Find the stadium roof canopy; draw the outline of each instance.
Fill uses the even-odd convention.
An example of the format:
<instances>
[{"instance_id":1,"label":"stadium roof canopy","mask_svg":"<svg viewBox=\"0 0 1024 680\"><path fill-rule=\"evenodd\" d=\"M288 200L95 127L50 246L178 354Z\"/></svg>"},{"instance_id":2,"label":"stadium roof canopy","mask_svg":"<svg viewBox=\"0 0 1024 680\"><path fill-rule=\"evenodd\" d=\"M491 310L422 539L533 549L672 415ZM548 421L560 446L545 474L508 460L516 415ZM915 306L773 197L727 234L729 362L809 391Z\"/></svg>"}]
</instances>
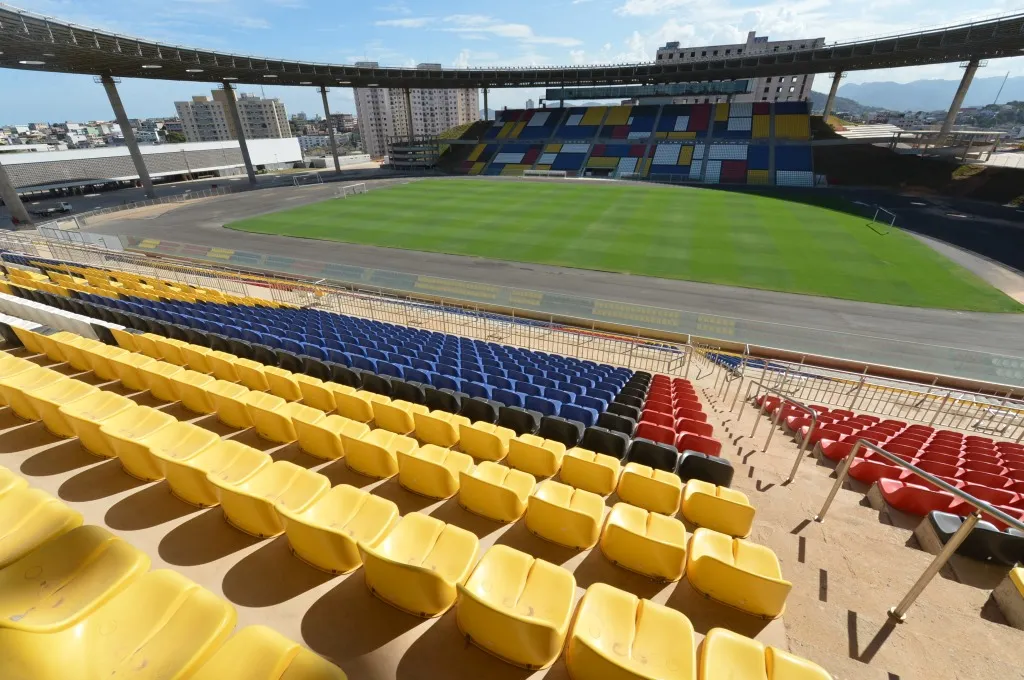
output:
<instances>
[{"instance_id":1,"label":"stadium roof canopy","mask_svg":"<svg viewBox=\"0 0 1024 680\"><path fill-rule=\"evenodd\" d=\"M418 69L325 64L226 53L167 44L81 27L0 4L0 67L106 76L205 82L229 81L248 84L310 85L365 87L466 88L547 87L573 85L620 85L719 80L890 68L1024 55L1024 13L907 34L794 51L674 63L659 62L622 65L548 67Z\"/></svg>"}]
</instances>

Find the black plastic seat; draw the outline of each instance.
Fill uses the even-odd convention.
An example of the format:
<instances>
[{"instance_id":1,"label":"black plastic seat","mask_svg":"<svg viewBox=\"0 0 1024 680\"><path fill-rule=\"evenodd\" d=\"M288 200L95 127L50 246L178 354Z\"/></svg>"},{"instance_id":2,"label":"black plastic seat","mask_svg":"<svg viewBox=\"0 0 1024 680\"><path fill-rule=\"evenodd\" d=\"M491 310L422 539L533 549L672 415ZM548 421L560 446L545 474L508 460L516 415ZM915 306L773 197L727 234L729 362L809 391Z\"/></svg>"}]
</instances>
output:
<instances>
[{"instance_id":1,"label":"black plastic seat","mask_svg":"<svg viewBox=\"0 0 1024 680\"><path fill-rule=\"evenodd\" d=\"M182 325L176 326L186 335L186 342L204 347L208 347L209 343L206 333L190 327Z\"/></svg>"},{"instance_id":2,"label":"black plastic seat","mask_svg":"<svg viewBox=\"0 0 1024 680\"><path fill-rule=\"evenodd\" d=\"M625 404L623 404L614 402L608 406L607 412L631 419L635 422L639 422L641 416L641 412L639 408Z\"/></svg>"},{"instance_id":3,"label":"black plastic seat","mask_svg":"<svg viewBox=\"0 0 1024 680\"><path fill-rule=\"evenodd\" d=\"M560 442L568 448L573 448L578 445L583 435L585 428L584 424L578 421L552 416L544 416L541 420L541 424L537 433L540 437Z\"/></svg>"},{"instance_id":4,"label":"black plastic seat","mask_svg":"<svg viewBox=\"0 0 1024 680\"><path fill-rule=\"evenodd\" d=\"M643 401L646 400L647 394L646 388L632 387L627 385L622 388L617 396L621 397L626 396L639 399Z\"/></svg>"},{"instance_id":5,"label":"black plastic seat","mask_svg":"<svg viewBox=\"0 0 1024 680\"><path fill-rule=\"evenodd\" d=\"M66 298L71 311L77 314L84 316L89 316L89 315L81 301L75 298Z\"/></svg>"},{"instance_id":6,"label":"black plastic seat","mask_svg":"<svg viewBox=\"0 0 1024 680\"><path fill-rule=\"evenodd\" d=\"M1024 533L1012 528L1002 531L989 522L981 520L957 549L956 554L981 561L994 563L1013 568L1017 563L1024 563ZM962 525L963 518L949 513L933 511L926 517L944 545Z\"/></svg>"},{"instance_id":7,"label":"black plastic seat","mask_svg":"<svg viewBox=\"0 0 1024 680\"><path fill-rule=\"evenodd\" d=\"M465 394L447 389L438 389L431 386L423 386L425 394L425 404L431 410L440 410L449 413L457 414L461 411L463 399L468 398Z\"/></svg>"},{"instance_id":8,"label":"black plastic seat","mask_svg":"<svg viewBox=\"0 0 1024 680\"><path fill-rule=\"evenodd\" d=\"M251 345L247 342L233 338L227 338L227 341L230 348L228 352L240 358L253 359Z\"/></svg>"},{"instance_id":9,"label":"black plastic seat","mask_svg":"<svg viewBox=\"0 0 1024 680\"><path fill-rule=\"evenodd\" d=\"M625 458L631 439L623 433L598 426L591 426L586 429L580 442L579 447L595 452L615 457L621 461Z\"/></svg>"},{"instance_id":10,"label":"black plastic seat","mask_svg":"<svg viewBox=\"0 0 1024 680\"><path fill-rule=\"evenodd\" d=\"M231 353L231 346L226 336L214 333L210 333L208 336L210 343L209 347L215 351L221 351Z\"/></svg>"},{"instance_id":11,"label":"black plastic seat","mask_svg":"<svg viewBox=\"0 0 1024 680\"><path fill-rule=\"evenodd\" d=\"M303 363L302 358L297 354L281 349L273 349L276 359L274 365L294 373L302 371Z\"/></svg>"},{"instance_id":12,"label":"black plastic seat","mask_svg":"<svg viewBox=\"0 0 1024 680\"><path fill-rule=\"evenodd\" d=\"M5 323L0 323L0 337L2 337L5 343L15 347L22 347L23 344L14 331L11 326Z\"/></svg>"},{"instance_id":13,"label":"black plastic seat","mask_svg":"<svg viewBox=\"0 0 1024 680\"><path fill-rule=\"evenodd\" d=\"M312 357L304 356L302 359L302 372L307 375L324 381L328 381L332 380L332 375L330 367L324 362L318 359Z\"/></svg>"},{"instance_id":14,"label":"black plastic seat","mask_svg":"<svg viewBox=\"0 0 1024 680\"><path fill-rule=\"evenodd\" d=\"M426 404L426 399L425 391L420 383L411 382L396 378L390 378L392 390L392 398L398 399L417 404Z\"/></svg>"},{"instance_id":15,"label":"black plastic seat","mask_svg":"<svg viewBox=\"0 0 1024 680\"><path fill-rule=\"evenodd\" d=\"M362 374L362 389L371 392L385 396L392 397L392 388L391 379L386 376L382 376L366 371Z\"/></svg>"},{"instance_id":16,"label":"black plastic seat","mask_svg":"<svg viewBox=\"0 0 1024 680\"><path fill-rule=\"evenodd\" d=\"M686 450L679 457L676 473L684 482L693 479L702 480L717 486L730 487L733 480L734 474L734 468L728 460L694 451Z\"/></svg>"},{"instance_id":17,"label":"black plastic seat","mask_svg":"<svg viewBox=\"0 0 1024 680\"><path fill-rule=\"evenodd\" d=\"M254 360L266 366L279 366L279 358L274 349L262 344L255 343L251 343L250 347Z\"/></svg>"},{"instance_id":18,"label":"black plastic seat","mask_svg":"<svg viewBox=\"0 0 1024 680\"><path fill-rule=\"evenodd\" d=\"M481 421L494 424L497 420L502 404L494 401L476 397L463 398L461 407L460 414L466 417L472 422L476 422Z\"/></svg>"},{"instance_id":19,"label":"black plastic seat","mask_svg":"<svg viewBox=\"0 0 1024 680\"><path fill-rule=\"evenodd\" d=\"M96 324L90 324L91 327L96 335L97 339L105 344L113 346L118 346L116 341L110 328L104 325Z\"/></svg>"},{"instance_id":20,"label":"black plastic seat","mask_svg":"<svg viewBox=\"0 0 1024 680\"><path fill-rule=\"evenodd\" d=\"M540 412L517 407L508 406L504 406L499 409L499 413L497 424L515 431L517 435L528 434L535 434L539 429L541 424L542 416Z\"/></svg>"},{"instance_id":21,"label":"black plastic seat","mask_svg":"<svg viewBox=\"0 0 1024 680\"><path fill-rule=\"evenodd\" d=\"M362 372L357 369L353 369L342 364L331 362L325 362L331 372L331 379L338 384L344 385L355 388L362 388Z\"/></svg>"},{"instance_id":22,"label":"black plastic seat","mask_svg":"<svg viewBox=\"0 0 1024 680\"><path fill-rule=\"evenodd\" d=\"M638 409L642 409L644 404L644 399L639 397L621 393L615 398L614 403L629 406Z\"/></svg>"},{"instance_id":23,"label":"black plastic seat","mask_svg":"<svg viewBox=\"0 0 1024 680\"><path fill-rule=\"evenodd\" d=\"M641 464L653 468L675 473L679 456L678 452L674 447L642 438L632 440L627 455L627 462Z\"/></svg>"},{"instance_id":24,"label":"black plastic seat","mask_svg":"<svg viewBox=\"0 0 1024 680\"><path fill-rule=\"evenodd\" d=\"M171 323L165 323L166 337L181 341L188 342L188 335L185 331L183 326Z\"/></svg>"},{"instance_id":25,"label":"black plastic seat","mask_svg":"<svg viewBox=\"0 0 1024 680\"><path fill-rule=\"evenodd\" d=\"M610 430L622 433L628 437L632 437L636 430L637 422L631 418L619 415L610 412L606 412L599 415L597 421L597 426Z\"/></svg>"}]
</instances>

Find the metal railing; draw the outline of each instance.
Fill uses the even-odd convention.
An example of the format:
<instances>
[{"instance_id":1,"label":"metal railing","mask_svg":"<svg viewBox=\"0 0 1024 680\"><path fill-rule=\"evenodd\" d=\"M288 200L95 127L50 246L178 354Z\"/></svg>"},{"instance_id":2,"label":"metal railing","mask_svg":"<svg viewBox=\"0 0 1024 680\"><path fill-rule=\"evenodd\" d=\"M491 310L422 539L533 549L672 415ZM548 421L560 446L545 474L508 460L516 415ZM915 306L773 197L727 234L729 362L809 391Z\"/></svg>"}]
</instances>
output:
<instances>
[{"instance_id":1,"label":"metal railing","mask_svg":"<svg viewBox=\"0 0 1024 680\"><path fill-rule=\"evenodd\" d=\"M888 610L889 615L898 621L905 621L906 613L931 580L941 569L966 538L984 513L1001 521L1011 527L1024 532L1024 523L987 503L949 484L940 478L927 472L874 444L864 439L859 439L837 469L836 480L820 511L813 519L817 522L823 522L830 507L848 475L852 463L862 449L867 448L895 465L911 472L938 488L971 505L976 510L966 518L961 526L946 543L898 605Z\"/></svg>"},{"instance_id":2,"label":"metal railing","mask_svg":"<svg viewBox=\"0 0 1024 680\"><path fill-rule=\"evenodd\" d=\"M789 484L794 480L805 453L807 444L817 427L818 415L815 411L804 404L786 395L775 389L752 380L748 386L744 402L737 417L738 421L741 418L747 402L750 401L750 389L756 385L767 392L760 404L758 416L754 422L750 435L753 438L761 418L764 414L768 394L774 394L779 397L781 403L775 411L771 429L762 449L762 453L767 450L773 435L778 426L778 422L783 409L783 404L788 404L810 415L811 421L807 434L802 437L797 457L785 484Z\"/></svg>"}]
</instances>

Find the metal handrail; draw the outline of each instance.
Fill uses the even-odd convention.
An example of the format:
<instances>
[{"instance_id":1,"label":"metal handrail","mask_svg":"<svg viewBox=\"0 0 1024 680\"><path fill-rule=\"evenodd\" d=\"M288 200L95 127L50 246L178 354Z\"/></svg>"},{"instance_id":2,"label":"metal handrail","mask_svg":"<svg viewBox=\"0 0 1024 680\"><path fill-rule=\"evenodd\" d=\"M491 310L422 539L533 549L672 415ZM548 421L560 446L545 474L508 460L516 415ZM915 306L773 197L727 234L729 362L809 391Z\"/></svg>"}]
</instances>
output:
<instances>
[{"instance_id":1,"label":"metal handrail","mask_svg":"<svg viewBox=\"0 0 1024 680\"><path fill-rule=\"evenodd\" d=\"M751 379L743 403L736 420L741 419L746 404L750 399L750 389L755 385L763 389L768 393L773 393L779 397L783 403L788 403L811 416L812 422L806 435L802 437L798 455L795 461L790 474L785 484L792 483L804 456L808 440L817 428L818 418L817 412L800 402L787 396L777 389L766 386L759 382ZM774 415L772 427L761 452L766 452L777 426L782 409L781 403ZM758 416L755 420L750 436L752 438L765 411L764 407L766 400L762 400Z\"/></svg>"},{"instance_id":2,"label":"metal handrail","mask_svg":"<svg viewBox=\"0 0 1024 680\"><path fill-rule=\"evenodd\" d=\"M927 472L874 444L864 439L858 439L850 453L845 458L837 469L836 480L820 511L813 519L817 522L823 522L826 514L847 476L852 463L862 449L867 448L901 468L905 469L927 481L933 485L974 507L975 511L965 519L961 526L948 541L897 606L887 610L890 616L900 622L905 620L907 611L931 580L941 569L979 521L983 512L1024 533L1024 522L1013 517L984 501L964 492L932 474Z\"/></svg>"}]
</instances>

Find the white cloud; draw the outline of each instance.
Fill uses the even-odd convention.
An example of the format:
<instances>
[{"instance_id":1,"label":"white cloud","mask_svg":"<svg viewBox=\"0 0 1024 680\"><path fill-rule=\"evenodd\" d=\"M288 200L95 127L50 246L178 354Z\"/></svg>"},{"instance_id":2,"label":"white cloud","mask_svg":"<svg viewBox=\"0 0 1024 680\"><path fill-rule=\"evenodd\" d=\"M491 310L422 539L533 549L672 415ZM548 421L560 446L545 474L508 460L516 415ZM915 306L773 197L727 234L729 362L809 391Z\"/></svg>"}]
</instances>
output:
<instances>
[{"instance_id":1,"label":"white cloud","mask_svg":"<svg viewBox=\"0 0 1024 680\"><path fill-rule=\"evenodd\" d=\"M514 40L527 45L553 45L563 47L574 47L582 44L581 40L569 37L537 35L529 25L517 23L503 22L485 15L469 14L459 14L446 17L444 21L450 25L441 30L463 34L482 35L486 34L498 37Z\"/></svg>"},{"instance_id":2,"label":"white cloud","mask_svg":"<svg viewBox=\"0 0 1024 680\"><path fill-rule=\"evenodd\" d=\"M409 17L407 18L395 19L376 21L375 26L405 28L420 28L436 20L432 17Z\"/></svg>"}]
</instances>

